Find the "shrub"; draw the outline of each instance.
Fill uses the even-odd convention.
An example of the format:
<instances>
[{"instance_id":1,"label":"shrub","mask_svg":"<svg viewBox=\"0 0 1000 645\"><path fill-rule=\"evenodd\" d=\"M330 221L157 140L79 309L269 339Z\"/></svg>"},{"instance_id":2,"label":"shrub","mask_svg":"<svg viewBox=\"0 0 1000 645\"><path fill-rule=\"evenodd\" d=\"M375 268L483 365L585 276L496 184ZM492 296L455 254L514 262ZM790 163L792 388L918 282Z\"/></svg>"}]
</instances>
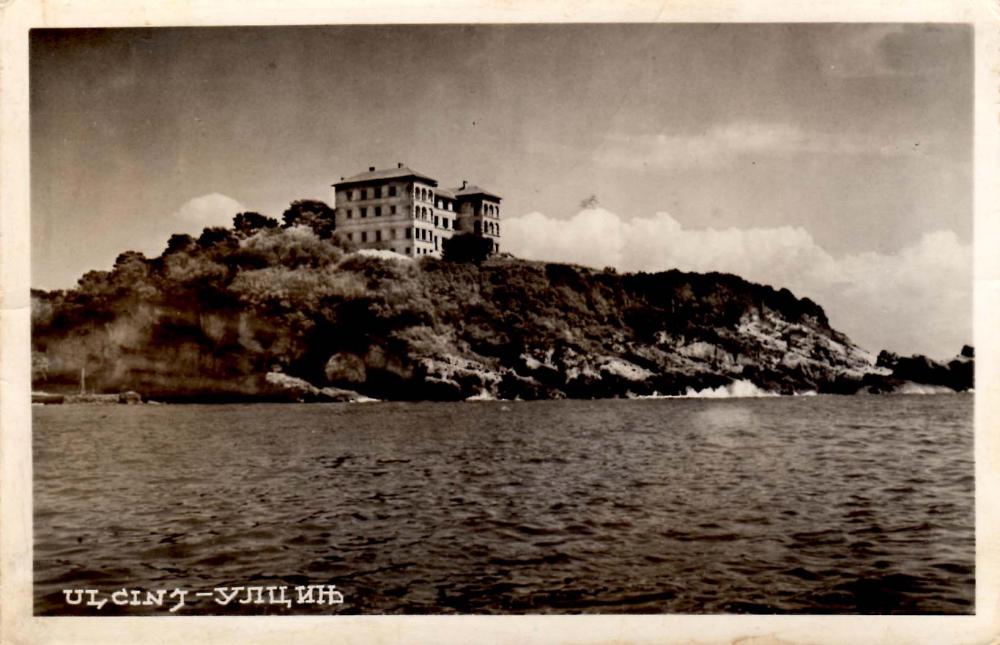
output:
<instances>
[{"instance_id":1,"label":"shrub","mask_svg":"<svg viewBox=\"0 0 1000 645\"><path fill-rule=\"evenodd\" d=\"M443 259L454 262L467 262L480 263L488 257L492 251L492 241L474 234L464 233L443 241Z\"/></svg>"}]
</instances>

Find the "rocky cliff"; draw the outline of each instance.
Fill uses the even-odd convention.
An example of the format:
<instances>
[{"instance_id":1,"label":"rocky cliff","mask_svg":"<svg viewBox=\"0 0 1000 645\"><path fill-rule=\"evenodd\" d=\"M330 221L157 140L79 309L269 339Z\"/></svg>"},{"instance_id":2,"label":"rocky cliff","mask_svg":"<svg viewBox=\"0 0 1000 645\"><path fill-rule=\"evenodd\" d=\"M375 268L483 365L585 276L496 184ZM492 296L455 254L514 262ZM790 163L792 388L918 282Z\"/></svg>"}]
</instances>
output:
<instances>
[{"instance_id":1,"label":"rocky cliff","mask_svg":"<svg viewBox=\"0 0 1000 645\"><path fill-rule=\"evenodd\" d=\"M149 259L131 251L120 255L112 271L87 273L73 290L33 293L34 386L52 392L75 390L85 367L88 389L100 392L136 391L156 400L295 399L343 400L357 394L380 399L420 399L602 397L670 395L738 385L775 393L887 391L910 379L893 376L900 363L874 365L874 358L831 327L822 308L812 301L731 275L682 273L626 274L501 257L478 263L408 258L382 251L354 251L306 226L247 221L233 229L209 228L198 238L174 236L161 256Z\"/></svg>"}]
</instances>

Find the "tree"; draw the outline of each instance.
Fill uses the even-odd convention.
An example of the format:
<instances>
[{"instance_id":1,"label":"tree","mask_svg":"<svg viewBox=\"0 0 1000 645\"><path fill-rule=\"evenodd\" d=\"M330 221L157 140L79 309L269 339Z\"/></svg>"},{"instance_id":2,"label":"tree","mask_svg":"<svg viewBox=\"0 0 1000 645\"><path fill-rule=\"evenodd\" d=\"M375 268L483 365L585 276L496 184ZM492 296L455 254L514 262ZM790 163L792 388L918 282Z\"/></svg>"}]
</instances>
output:
<instances>
[{"instance_id":1,"label":"tree","mask_svg":"<svg viewBox=\"0 0 1000 645\"><path fill-rule=\"evenodd\" d=\"M335 227L335 211L324 202L316 200L295 200L284 212L282 216L285 228L300 225L308 226L314 230L318 236L325 239L332 237Z\"/></svg>"},{"instance_id":2,"label":"tree","mask_svg":"<svg viewBox=\"0 0 1000 645\"><path fill-rule=\"evenodd\" d=\"M492 240L470 233L464 233L445 240L443 244L443 259L454 262L470 262L479 264L491 254L493 247Z\"/></svg>"},{"instance_id":3,"label":"tree","mask_svg":"<svg viewBox=\"0 0 1000 645\"><path fill-rule=\"evenodd\" d=\"M193 237L188 234L173 234L168 240L167 247L163 254L164 256L176 253L190 250L193 246L195 242Z\"/></svg>"},{"instance_id":4,"label":"tree","mask_svg":"<svg viewBox=\"0 0 1000 645\"><path fill-rule=\"evenodd\" d=\"M198 246L202 248L209 248L221 244L235 241L235 237L232 231L226 228L217 226L204 228L197 241Z\"/></svg>"},{"instance_id":5,"label":"tree","mask_svg":"<svg viewBox=\"0 0 1000 645\"><path fill-rule=\"evenodd\" d=\"M116 259L114 266L108 277L109 288L121 294L130 294L138 296L153 296L156 290L149 285L150 263L141 252L131 251L122 252Z\"/></svg>"},{"instance_id":6,"label":"tree","mask_svg":"<svg viewBox=\"0 0 1000 645\"><path fill-rule=\"evenodd\" d=\"M233 227L237 233L247 236L251 235L258 230L276 228L278 224L277 220L263 215L256 212L245 212L235 215L233 222Z\"/></svg>"}]
</instances>

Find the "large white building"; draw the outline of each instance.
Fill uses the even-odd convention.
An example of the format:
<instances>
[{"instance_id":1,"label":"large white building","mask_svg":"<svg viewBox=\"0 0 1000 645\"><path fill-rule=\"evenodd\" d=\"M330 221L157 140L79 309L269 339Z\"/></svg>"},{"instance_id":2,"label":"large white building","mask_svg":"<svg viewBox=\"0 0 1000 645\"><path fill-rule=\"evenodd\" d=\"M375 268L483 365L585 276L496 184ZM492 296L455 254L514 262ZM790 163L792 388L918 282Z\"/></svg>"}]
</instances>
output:
<instances>
[{"instance_id":1,"label":"large white building","mask_svg":"<svg viewBox=\"0 0 1000 645\"><path fill-rule=\"evenodd\" d=\"M337 234L363 248L388 249L406 255L440 255L445 240L458 233L473 233L490 240L494 254L500 250L500 196L463 181L460 187L449 189L439 187L437 180L399 163L396 168L377 170L373 166L366 171L333 184Z\"/></svg>"}]
</instances>

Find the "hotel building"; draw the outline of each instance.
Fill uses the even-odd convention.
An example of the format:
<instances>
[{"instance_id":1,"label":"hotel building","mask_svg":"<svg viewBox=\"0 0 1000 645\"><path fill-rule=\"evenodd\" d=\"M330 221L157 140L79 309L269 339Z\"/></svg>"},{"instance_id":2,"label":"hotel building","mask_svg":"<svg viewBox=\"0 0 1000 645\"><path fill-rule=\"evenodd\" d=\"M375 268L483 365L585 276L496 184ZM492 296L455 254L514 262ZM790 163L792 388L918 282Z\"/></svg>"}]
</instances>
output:
<instances>
[{"instance_id":1,"label":"hotel building","mask_svg":"<svg viewBox=\"0 0 1000 645\"><path fill-rule=\"evenodd\" d=\"M413 170L400 163L395 168L378 170L374 167L333 184L337 234L356 244L360 248L387 249L409 256L440 255L444 240L461 233L474 233L491 241L493 253L500 252L500 196L463 181L460 187L448 189L439 187L436 179Z\"/></svg>"}]
</instances>

